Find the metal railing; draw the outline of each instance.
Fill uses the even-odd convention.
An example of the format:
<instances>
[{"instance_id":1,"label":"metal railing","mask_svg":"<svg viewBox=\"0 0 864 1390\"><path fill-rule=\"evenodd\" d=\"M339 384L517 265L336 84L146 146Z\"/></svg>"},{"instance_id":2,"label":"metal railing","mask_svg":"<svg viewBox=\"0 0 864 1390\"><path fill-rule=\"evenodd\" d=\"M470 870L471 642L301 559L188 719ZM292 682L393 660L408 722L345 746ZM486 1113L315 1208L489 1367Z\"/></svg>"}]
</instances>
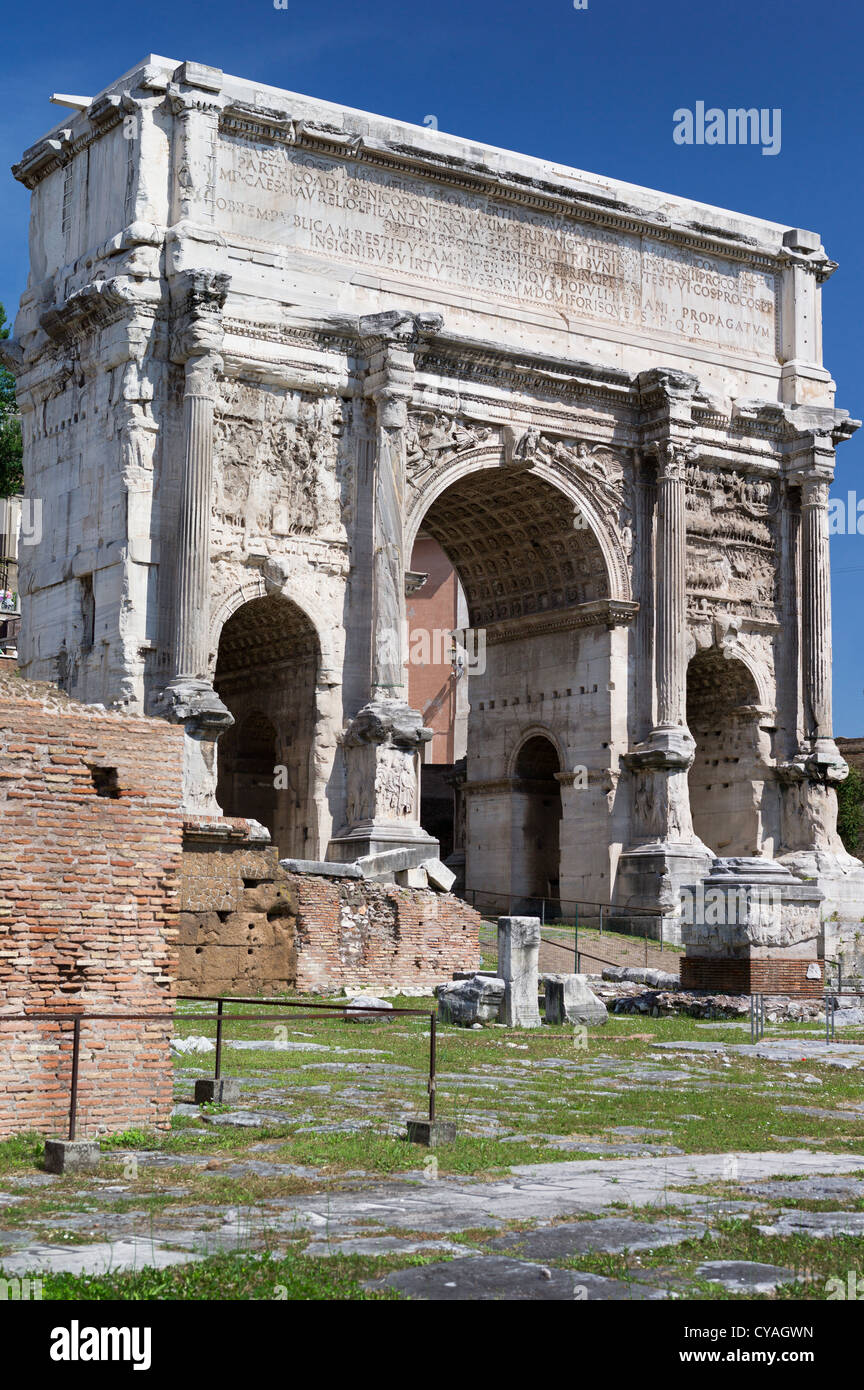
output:
<instances>
[{"instance_id":1,"label":"metal railing","mask_svg":"<svg viewBox=\"0 0 864 1390\"><path fill-rule=\"evenodd\" d=\"M623 963L579 946L579 931L597 930L602 938L604 931L604 921L607 932L612 931L635 941L642 940L644 947L644 963L647 968L650 948L663 950L663 914L660 909L641 907L624 907L614 904L596 903L585 900L549 899L532 898L515 893L507 895L510 910L515 899L518 912L539 917L541 922L541 940L544 944L563 950L570 949L568 941L555 939L542 933L551 929L574 934L572 948L575 972L580 974L582 958L616 968ZM505 897L490 890L465 889L462 896L479 912L478 897L487 896L493 898L499 906ZM657 935L633 931L634 924L647 920L659 922ZM572 916L572 925L564 921L550 920L545 911L547 903L560 909L558 916ZM565 906L574 909L571 913L562 913ZM536 910L530 911L532 905L537 905ZM622 929L623 922L630 925Z\"/></svg>"},{"instance_id":2,"label":"metal railing","mask_svg":"<svg viewBox=\"0 0 864 1390\"><path fill-rule=\"evenodd\" d=\"M68 1140L76 1139L82 1023L114 1021L120 1023L136 1022L216 1022L215 1067L214 1080L221 1080L222 1069L223 1031L227 1023L248 1022L313 1022L335 1017L345 1022L355 1021L360 1014L385 1019L403 1016L428 1017L430 1025L430 1041L428 1079L428 1115L430 1124L435 1122L437 1078L437 1012L424 1009L371 1007L346 1001L345 1005L274 999L255 999L227 996L176 996L178 1000L218 1004L216 1013L205 1014L172 1012L150 1013L87 1013L83 1011L47 1012L40 1011L18 1015L0 1015L0 1023L16 1022L27 1023L49 1022L72 1025L72 1052L68 1125ZM283 1015L225 1013L224 1004L251 1004L276 1008L313 1010L307 1013L287 1013Z\"/></svg>"},{"instance_id":3,"label":"metal railing","mask_svg":"<svg viewBox=\"0 0 864 1390\"><path fill-rule=\"evenodd\" d=\"M765 994L753 992L750 996L750 1028L751 1042L756 1043L765 1036ZM825 1015L825 1044L835 1041L835 1015L838 1010L836 992L832 989L824 992L823 999ZM846 990L842 992L851 997L864 998L864 991ZM788 999L795 1001L798 996L781 994L770 996Z\"/></svg>"}]
</instances>

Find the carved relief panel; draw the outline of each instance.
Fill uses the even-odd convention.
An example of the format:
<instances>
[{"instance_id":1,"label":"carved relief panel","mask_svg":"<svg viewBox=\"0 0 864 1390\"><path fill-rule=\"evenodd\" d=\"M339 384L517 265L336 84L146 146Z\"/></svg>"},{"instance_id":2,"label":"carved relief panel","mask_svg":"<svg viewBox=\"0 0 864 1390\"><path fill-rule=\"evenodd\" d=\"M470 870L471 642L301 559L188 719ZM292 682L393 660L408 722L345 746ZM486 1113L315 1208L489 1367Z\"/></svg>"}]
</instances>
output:
<instances>
[{"instance_id":1,"label":"carved relief panel","mask_svg":"<svg viewBox=\"0 0 864 1390\"><path fill-rule=\"evenodd\" d=\"M687 580L691 611L710 611L717 603L749 616L766 619L775 618L776 584L776 523L779 501L778 482L768 477L746 477L736 471L724 470L697 461L689 464L686 472Z\"/></svg>"}]
</instances>

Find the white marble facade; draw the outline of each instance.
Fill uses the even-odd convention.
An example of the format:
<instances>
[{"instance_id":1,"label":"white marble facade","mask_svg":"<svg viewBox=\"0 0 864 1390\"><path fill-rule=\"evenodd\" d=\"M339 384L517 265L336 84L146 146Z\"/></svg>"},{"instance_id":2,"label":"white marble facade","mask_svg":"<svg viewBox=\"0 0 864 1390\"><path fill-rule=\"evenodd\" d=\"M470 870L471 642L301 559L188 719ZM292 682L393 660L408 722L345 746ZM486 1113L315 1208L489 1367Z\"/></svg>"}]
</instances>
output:
<instances>
[{"instance_id":1,"label":"white marble facade","mask_svg":"<svg viewBox=\"0 0 864 1390\"><path fill-rule=\"evenodd\" d=\"M22 554L25 674L60 681L78 699L163 713L187 724L187 803L192 812L256 813L294 856L348 858L390 845L423 843L417 781L426 729L406 700L405 583L417 532L436 537L458 570L473 628L485 630L486 671L470 674L464 830L468 888L556 895L565 900L662 905L675 925L677 886L706 869L712 854L777 857L826 889L826 912L851 931L864 913L864 872L837 839L835 783L846 771L832 738L826 502L836 446L855 430L821 361L820 290L835 268L816 235L230 77L213 68L151 56L27 151L14 172L32 192L31 276L5 356L19 379L29 495L43 499L43 539Z\"/></svg>"}]
</instances>

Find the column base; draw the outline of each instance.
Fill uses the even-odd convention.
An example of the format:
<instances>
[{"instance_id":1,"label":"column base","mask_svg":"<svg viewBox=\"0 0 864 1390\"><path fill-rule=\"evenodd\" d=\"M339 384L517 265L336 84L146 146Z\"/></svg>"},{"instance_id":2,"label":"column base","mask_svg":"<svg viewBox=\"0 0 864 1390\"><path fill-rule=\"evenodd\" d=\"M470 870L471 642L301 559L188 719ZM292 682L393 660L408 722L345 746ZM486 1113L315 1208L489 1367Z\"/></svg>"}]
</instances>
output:
<instances>
[{"instance_id":1,"label":"column base","mask_svg":"<svg viewBox=\"0 0 864 1390\"><path fill-rule=\"evenodd\" d=\"M411 828L403 824L372 823L353 827L344 834L334 837L329 843L326 856L327 860L339 863L350 863L364 857L396 849L405 849L413 863L405 863L406 868L416 866L429 859L438 859L440 854L440 843L419 826Z\"/></svg>"},{"instance_id":2,"label":"column base","mask_svg":"<svg viewBox=\"0 0 864 1390\"><path fill-rule=\"evenodd\" d=\"M685 843L666 842L648 844L625 850L619 858L613 902L610 912L610 927L614 928L616 906L625 917L628 907L655 909L657 916L646 917L644 927L640 926L646 935L659 939L670 944L682 944L682 908L680 891L682 887L696 884L708 873L715 856L700 840Z\"/></svg>"}]
</instances>

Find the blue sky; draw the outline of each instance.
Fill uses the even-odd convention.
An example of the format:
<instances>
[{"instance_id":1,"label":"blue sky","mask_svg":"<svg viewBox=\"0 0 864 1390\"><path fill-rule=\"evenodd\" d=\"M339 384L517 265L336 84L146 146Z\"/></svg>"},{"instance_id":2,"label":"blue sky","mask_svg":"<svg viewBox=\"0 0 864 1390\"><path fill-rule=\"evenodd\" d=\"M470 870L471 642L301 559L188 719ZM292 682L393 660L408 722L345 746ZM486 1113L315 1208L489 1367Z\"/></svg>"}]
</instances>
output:
<instances>
[{"instance_id":1,"label":"blue sky","mask_svg":"<svg viewBox=\"0 0 864 1390\"><path fill-rule=\"evenodd\" d=\"M823 294L825 360L838 384L837 403L859 418L864 414L861 340L864 296L860 227L864 210L860 160L864 141L860 70L864 9L856 0L823 0L818 6L799 0L729 0L705 6L693 0L592 0L577 12L571 0L535 0L530 4L448 0L411 6L394 0L371 0L364 6L331 0L276 9L271 0L193 4L189 0L113 6L88 0L72 5L46 0L35 6L16 6L5 15L0 163L6 168L63 114L48 102L52 90L92 95L149 52L208 63L239 75L421 124L432 113L442 130L820 232L829 255L841 264ZM864 734L864 662L860 658L861 595L864 590L864 534L832 539L835 721L838 734ZM675 145L672 112L701 100L708 106L782 108L782 149L772 158L751 147ZM6 175L0 200L0 298L12 319L26 276L28 193ZM835 494L864 493L864 429L839 451Z\"/></svg>"}]
</instances>

